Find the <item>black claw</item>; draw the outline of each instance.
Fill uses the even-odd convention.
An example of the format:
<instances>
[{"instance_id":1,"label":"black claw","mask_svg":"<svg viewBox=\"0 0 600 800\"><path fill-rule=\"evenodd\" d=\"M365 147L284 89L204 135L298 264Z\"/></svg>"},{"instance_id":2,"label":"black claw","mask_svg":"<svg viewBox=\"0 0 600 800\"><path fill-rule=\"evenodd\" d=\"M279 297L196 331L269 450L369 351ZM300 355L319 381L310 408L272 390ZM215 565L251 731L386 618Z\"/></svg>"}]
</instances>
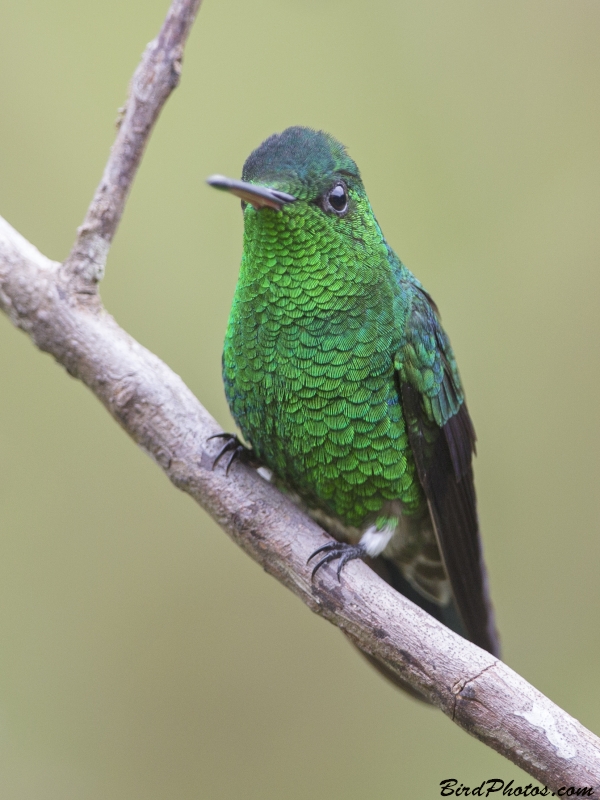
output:
<instances>
[{"instance_id":1,"label":"black claw","mask_svg":"<svg viewBox=\"0 0 600 800\"><path fill-rule=\"evenodd\" d=\"M336 549L340 546L340 542L330 542L320 547L313 552L308 559L306 563L308 564L315 556L322 552Z\"/></svg>"},{"instance_id":2,"label":"black claw","mask_svg":"<svg viewBox=\"0 0 600 800\"><path fill-rule=\"evenodd\" d=\"M225 472L228 476L231 465L236 458L240 456L241 452L244 449L240 446L234 448L232 448L230 455L228 459L225 468Z\"/></svg>"},{"instance_id":3,"label":"black claw","mask_svg":"<svg viewBox=\"0 0 600 800\"><path fill-rule=\"evenodd\" d=\"M313 569L311 575L311 580L313 580L316 573L322 565L323 566L331 561L336 559L338 556L338 552L334 552L328 554L318 561L316 565Z\"/></svg>"},{"instance_id":4,"label":"black claw","mask_svg":"<svg viewBox=\"0 0 600 800\"><path fill-rule=\"evenodd\" d=\"M252 452L242 444L238 437L232 434L223 432L208 437L207 441L218 438L226 439L225 443L213 460L211 470L215 468L217 464L226 453L230 452L231 454L227 460L225 468L226 475L228 475L232 463L237 459L242 460L250 464L256 465L257 463L253 458Z\"/></svg>"},{"instance_id":5,"label":"black claw","mask_svg":"<svg viewBox=\"0 0 600 800\"><path fill-rule=\"evenodd\" d=\"M337 570L337 574L338 582L341 582L341 573L342 569L346 563L354 558L359 557L347 552L345 552L340 558Z\"/></svg>"},{"instance_id":6,"label":"black claw","mask_svg":"<svg viewBox=\"0 0 600 800\"><path fill-rule=\"evenodd\" d=\"M313 569L311 575L311 581L319 569L329 562L339 558L340 562L337 569L337 573L338 581L341 581L341 572L346 563L353 559L362 558L367 554L361 544L353 545L341 542L330 542L314 551L308 559L307 564L317 555L324 552L327 553L324 557L320 559Z\"/></svg>"},{"instance_id":7,"label":"black claw","mask_svg":"<svg viewBox=\"0 0 600 800\"><path fill-rule=\"evenodd\" d=\"M218 452L214 458L211 469L215 469L216 466L222 457L228 452L233 450L235 454L235 449L237 446L236 439L229 434L219 434L209 437L209 439L218 438L227 438L222 448Z\"/></svg>"}]
</instances>

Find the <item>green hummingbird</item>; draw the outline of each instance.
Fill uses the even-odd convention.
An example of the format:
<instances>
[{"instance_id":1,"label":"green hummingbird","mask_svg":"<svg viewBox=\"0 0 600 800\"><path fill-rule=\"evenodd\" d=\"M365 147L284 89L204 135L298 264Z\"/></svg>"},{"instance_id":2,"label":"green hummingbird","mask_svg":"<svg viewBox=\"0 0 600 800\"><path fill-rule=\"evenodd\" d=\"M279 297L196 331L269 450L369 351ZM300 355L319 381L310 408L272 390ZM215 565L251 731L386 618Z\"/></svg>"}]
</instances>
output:
<instances>
[{"instance_id":1,"label":"green hummingbird","mask_svg":"<svg viewBox=\"0 0 600 800\"><path fill-rule=\"evenodd\" d=\"M223 377L230 410L256 461L269 470L275 483L297 501L337 540L316 550L313 577L326 563L337 561L337 577L348 560L366 557L389 583L453 630L497 656L499 646L481 548L472 465L476 439L452 349L433 299L388 245L372 210L357 166L341 143L326 133L303 127L291 127L266 139L245 161L241 181L214 175L207 183L241 198L244 221L243 257L224 342ZM247 453L237 438L228 434L217 459Z\"/></svg>"}]
</instances>

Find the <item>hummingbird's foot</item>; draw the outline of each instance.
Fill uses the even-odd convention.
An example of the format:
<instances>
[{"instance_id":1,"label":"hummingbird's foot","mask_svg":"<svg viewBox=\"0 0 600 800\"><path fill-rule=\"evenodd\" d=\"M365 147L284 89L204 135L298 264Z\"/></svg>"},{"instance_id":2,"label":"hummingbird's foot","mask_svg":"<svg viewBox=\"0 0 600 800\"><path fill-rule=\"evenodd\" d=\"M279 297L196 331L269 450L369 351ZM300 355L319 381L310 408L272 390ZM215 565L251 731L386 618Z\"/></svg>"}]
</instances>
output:
<instances>
[{"instance_id":1,"label":"hummingbird's foot","mask_svg":"<svg viewBox=\"0 0 600 800\"><path fill-rule=\"evenodd\" d=\"M211 468L212 471L225 454L229 453L226 463L225 470L227 475L232 464L236 459L252 466L259 466L259 462L255 458L252 451L243 444L236 435L224 432L208 437L207 441L218 438L224 439L225 443L214 459Z\"/></svg>"},{"instance_id":2,"label":"hummingbird's foot","mask_svg":"<svg viewBox=\"0 0 600 800\"><path fill-rule=\"evenodd\" d=\"M335 541L327 544L320 547L312 553L307 562L307 564L316 556L321 553L327 553L324 557L320 559L313 569L311 576L311 581L319 569L329 562L339 558L339 562L337 570L337 575L338 581L340 581L341 572L345 564L354 559L363 559L367 554L366 548L362 544L352 545L347 543Z\"/></svg>"}]
</instances>

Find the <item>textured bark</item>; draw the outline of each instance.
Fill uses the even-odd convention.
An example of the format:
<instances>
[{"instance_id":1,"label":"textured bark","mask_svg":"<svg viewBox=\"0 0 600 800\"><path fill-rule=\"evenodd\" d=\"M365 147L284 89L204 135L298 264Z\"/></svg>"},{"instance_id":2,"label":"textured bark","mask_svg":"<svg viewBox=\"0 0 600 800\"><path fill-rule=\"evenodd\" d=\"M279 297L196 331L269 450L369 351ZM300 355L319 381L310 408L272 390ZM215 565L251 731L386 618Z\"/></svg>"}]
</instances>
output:
<instances>
[{"instance_id":1,"label":"textured bark","mask_svg":"<svg viewBox=\"0 0 600 800\"><path fill-rule=\"evenodd\" d=\"M389 671L412 686L467 731L499 752L556 792L564 786L600 788L600 740L504 664L449 630L395 591L362 562L349 563L339 583L331 566L322 568L312 583L306 558L329 537L318 526L248 466L234 464L228 477L222 467L211 469L218 442L206 442L220 428L176 374L167 365L129 336L101 306L97 290L109 245L122 214L126 198L154 121L178 79L183 45L200 1L174 0L160 35L149 45L136 72L120 129L103 177L71 253L64 265L50 261L0 217L0 308L44 350L89 387L130 436L155 460L175 485L190 494L247 553L316 612L340 628L361 650L383 662Z\"/></svg>"},{"instance_id":2,"label":"textured bark","mask_svg":"<svg viewBox=\"0 0 600 800\"><path fill-rule=\"evenodd\" d=\"M152 129L166 100L179 83L182 65L183 49L202 0L173 0L158 36L148 44L131 81L127 102L120 111L117 135L102 177L70 253L61 270L61 278L69 287L70 291L85 295L88 303L94 305L98 303L97 284L103 277L107 253L121 218L130 189Z\"/></svg>"}]
</instances>

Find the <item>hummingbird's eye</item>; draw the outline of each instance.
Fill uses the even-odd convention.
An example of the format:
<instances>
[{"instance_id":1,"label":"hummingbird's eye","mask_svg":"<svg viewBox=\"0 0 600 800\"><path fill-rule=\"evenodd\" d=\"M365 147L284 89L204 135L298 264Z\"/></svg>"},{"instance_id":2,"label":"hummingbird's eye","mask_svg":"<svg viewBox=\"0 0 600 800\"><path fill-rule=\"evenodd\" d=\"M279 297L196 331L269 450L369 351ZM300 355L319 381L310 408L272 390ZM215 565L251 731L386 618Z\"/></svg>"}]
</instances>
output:
<instances>
[{"instance_id":1,"label":"hummingbird's eye","mask_svg":"<svg viewBox=\"0 0 600 800\"><path fill-rule=\"evenodd\" d=\"M332 211L338 215L344 215L348 209L348 195L346 186L343 182L339 182L324 196L324 211Z\"/></svg>"}]
</instances>

